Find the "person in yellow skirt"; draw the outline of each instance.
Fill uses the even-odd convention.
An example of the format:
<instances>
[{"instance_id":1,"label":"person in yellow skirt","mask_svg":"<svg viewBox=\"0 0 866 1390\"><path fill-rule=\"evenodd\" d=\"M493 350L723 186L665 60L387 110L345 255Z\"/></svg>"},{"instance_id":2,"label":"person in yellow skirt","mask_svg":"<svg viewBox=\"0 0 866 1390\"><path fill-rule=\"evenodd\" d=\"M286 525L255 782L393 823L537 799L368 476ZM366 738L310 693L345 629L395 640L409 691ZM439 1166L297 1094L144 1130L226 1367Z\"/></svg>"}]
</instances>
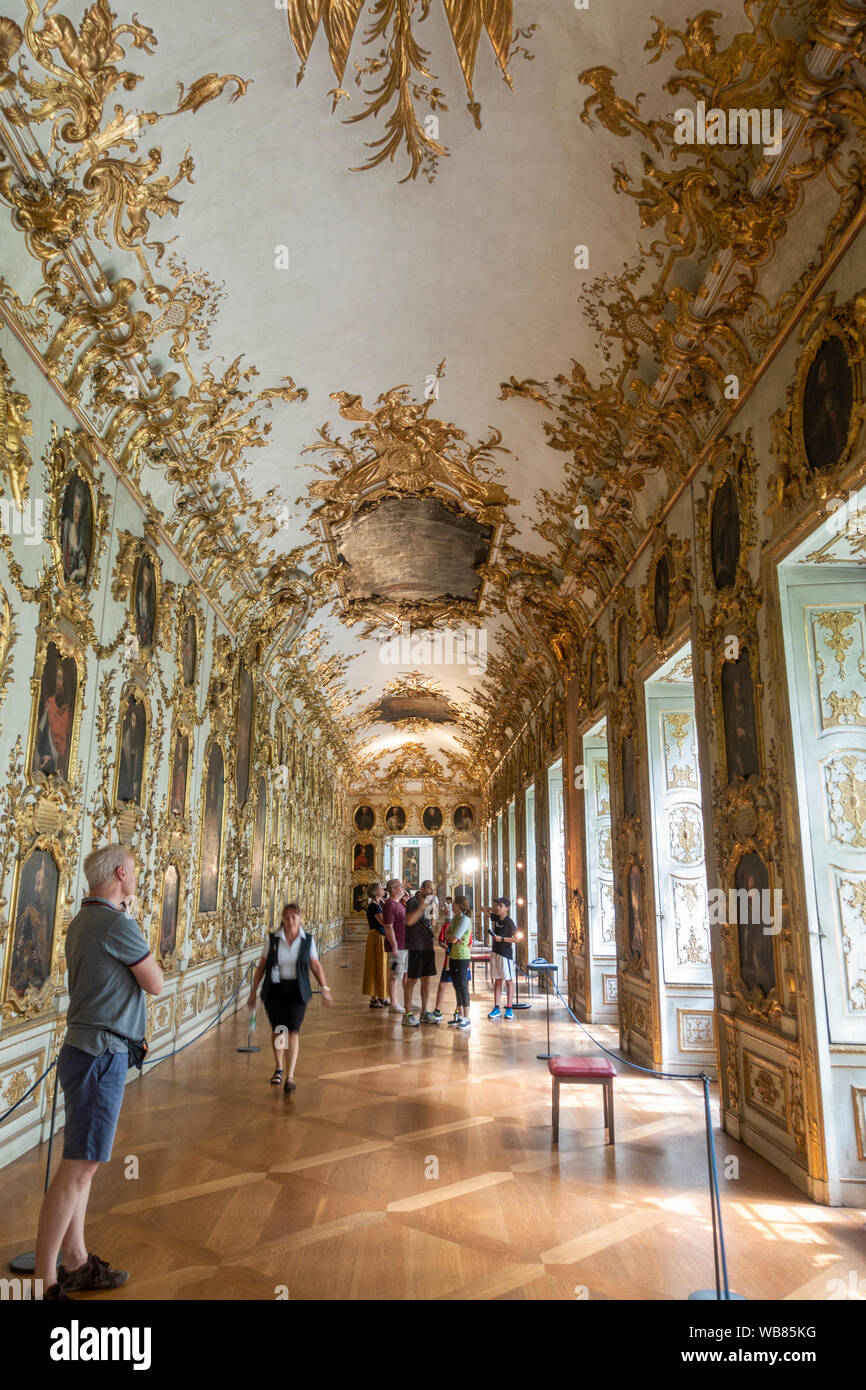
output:
<instances>
[{"instance_id":1,"label":"person in yellow skirt","mask_svg":"<svg viewBox=\"0 0 866 1390\"><path fill-rule=\"evenodd\" d=\"M382 916L382 905L385 895L384 885L377 882L369 885L367 913L369 929L365 953L362 993L370 996L370 1009L388 1008L388 959L386 954L384 922Z\"/></svg>"}]
</instances>

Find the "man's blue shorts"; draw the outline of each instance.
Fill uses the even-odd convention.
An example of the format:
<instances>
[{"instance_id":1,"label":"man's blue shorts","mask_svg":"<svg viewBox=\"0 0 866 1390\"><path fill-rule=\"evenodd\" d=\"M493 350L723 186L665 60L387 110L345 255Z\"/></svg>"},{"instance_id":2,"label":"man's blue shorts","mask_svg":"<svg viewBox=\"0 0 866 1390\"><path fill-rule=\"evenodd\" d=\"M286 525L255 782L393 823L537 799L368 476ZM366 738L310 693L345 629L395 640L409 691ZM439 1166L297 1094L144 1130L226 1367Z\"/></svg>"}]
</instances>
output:
<instances>
[{"instance_id":1,"label":"man's blue shorts","mask_svg":"<svg viewBox=\"0 0 866 1390\"><path fill-rule=\"evenodd\" d=\"M58 1060L58 1078L64 1094L66 1111L63 1158L109 1162L123 1097L129 1063L127 1051L112 1053L107 1050L97 1057L65 1043L61 1048Z\"/></svg>"}]
</instances>

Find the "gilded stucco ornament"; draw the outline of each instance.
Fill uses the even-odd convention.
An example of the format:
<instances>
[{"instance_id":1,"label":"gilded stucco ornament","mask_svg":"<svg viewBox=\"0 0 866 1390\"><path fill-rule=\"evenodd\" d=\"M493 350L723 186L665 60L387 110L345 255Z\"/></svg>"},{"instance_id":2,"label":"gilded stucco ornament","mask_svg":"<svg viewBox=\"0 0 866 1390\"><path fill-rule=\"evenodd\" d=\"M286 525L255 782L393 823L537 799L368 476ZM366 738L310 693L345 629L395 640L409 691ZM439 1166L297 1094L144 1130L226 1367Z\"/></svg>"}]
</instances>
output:
<instances>
[{"instance_id":1,"label":"gilded stucco ornament","mask_svg":"<svg viewBox=\"0 0 866 1390\"><path fill-rule=\"evenodd\" d=\"M686 106L782 109L783 156L767 159L758 146L740 145L733 151L703 141L680 144L669 112L659 118L617 92L614 70L601 66L584 70L580 80L593 90L581 112L584 123L643 146L641 174L623 164L614 167L614 186L634 202L641 228L658 228L661 234L642 252L660 265L653 283L640 259L618 276L600 277L581 296L585 314L599 334L599 358L606 362L595 385L586 366L576 362L551 385L533 378L502 383L502 398L518 395L541 404L553 417L543 423L548 445L570 456L560 494L539 493L539 509L546 513L536 525L577 592L584 585L589 597L586 614L576 605L581 627L594 616L593 605L620 580L642 531L664 521L668 503L751 381L762 353L779 341L806 287L837 249L862 200L863 162L854 146L863 139L863 96L845 70L856 46L856 26L842 0L827 0L820 28L795 41L779 23L776 0L746 4L747 26L721 38L716 15L706 12L677 28L660 19L647 45L651 62L668 64L665 90ZM824 243L797 287L771 304L759 291L760 274L803 202L803 190L812 180L823 180L822 193L834 210ZM677 261L687 260L694 292L671 282ZM652 485L655 506L639 497Z\"/></svg>"},{"instance_id":2,"label":"gilded stucco ornament","mask_svg":"<svg viewBox=\"0 0 866 1390\"><path fill-rule=\"evenodd\" d=\"M370 117L384 117L384 135L367 143L373 151L359 171L372 169L388 160L393 163L403 147L410 167L402 182L416 178L421 171L430 183L434 182L440 158L450 153L438 138L438 111L448 111L444 93L426 64L430 54L419 44L419 26L429 16L430 0L378 0L369 10L370 24L363 38L364 45L379 44L375 55L355 61L354 85L363 92L365 109L345 119L352 124ZM517 40L529 38L537 27L536 23L515 31L512 0L444 0L443 8L465 82L468 109L478 130L481 126L481 108L472 86L479 44L485 31L504 82L511 88L513 84L508 64L516 56L533 57ZM361 0L285 0L289 31L301 65L296 78L300 84L320 21L325 29L336 87L329 92L335 112L341 100L349 100L351 94L343 86L346 65L365 1ZM421 121L415 107L426 104L431 114ZM376 85L364 87L365 78Z\"/></svg>"},{"instance_id":3,"label":"gilded stucco ornament","mask_svg":"<svg viewBox=\"0 0 866 1390\"><path fill-rule=\"evenodd\" d=\"M0 352L0 474L5 492L19 507L28 494L28 476L32 461L24 441L33 435L32 422L26 417L30 407L30 400L26 395L15 390L11 374L3 357Z\"/></svg>"},{"instance_id":4,"label":"gilded stucco ornament","mask_svg":"<svg viewBox=\"0 0 866 1390\"><path fill-rule=\"evenodd\" d=\"M0 842L0 892L10 878L7 942L0 993L0 1015L12 1023L27 1023L50 1012L54 997L63 992L65 964L63 934L71 918L70 889L80 857L81 844L83 771L81 766L72 777L28 780L20 737L13 746L0 799L0 812L8 832ZM29 928L35 932L45 952L46 975L40 986L29 984L23 992L12 988L10 977L17 933ZM44 899L19 906L23 868L34 852L46 854L55 862L58 878L53 913ZM47 908L40 923L32 916ZM7 900L0 897L0 921Z\"/></svg>"},{"instance_id":5,"label":"gilded stucco ornament","mask_svg":"<svg viewBox=\"0 0 866 1390\"><path fill-rule=\"evenodd\" d=\"M694 579L691 560L691 547L688 538L677 538L668 534L665 528L657 527L654 532L646 578L640 589L640 627L638 638L640 642L647 642L660 661L667 658L681 640L682 620L692 593ZM663 566L668 578L663 578Z\"/></svg>"},{"instance_id":6,"label":"gilded stucco ornament","mask_svg":"<svg viewBox=\"0 0 866 1390\"><path fill-rule=\"evenodd\" d=\"M341 417L356 424L346 440L332 435L329 423L318 429L319 440L304 451L322 454L326 462L318 467L327 478L311 483L307 501L313 504L307 529L323 539L327 554L322 576L336 589L342 621L351 626L361 622L367 635L385 628L398 632L403 623L429 629L469 622L475 626L485 609L488 589L501 568L501 549L513 528L505 510L514 500L496 479L501 472L494 458L504 451L498 430L491 430L487 439L472 446L459 426L433 416L434 395L419 403L411 398L410 387L403 385L382 393L371 410L360 398L345 391L333 392ZM474 594L450 595L423 602L409 596L384 598L374 592L350 594L346 575L348 563L342 555L343 535L388 501L406 503L413 499L437 504L443 516L453 514L455 524L470 528L487 559L474 567L478 579L473 578ZM444 362L437 368L437 379L444 375Z\"/></svg>"},{"instance_id":7,"label":"gilded stucco ornament","mask_svg":"<svg viewBox=\"0 0 866 1390\"><path fill-rule=\"evenodd\" d=\"M359 503L391 497L434 496L447 503L457 499L465 510L482 524L498 525L504 521L504 508L514 501L494 478L502 471L495 466L494 455L504 451L501 433L493 428L486 440L474 446L467 444L465 431L432 415L433 395L422 402L412 401L409 386L397 386L381 394L372 410L364 406L360 397L345 391L333 392L342 419L358 423L347 441L331 436L329 423L318 429L319 441L306 447L305 452L323 452L328 463L319 470L330 475L327 481L312 483L309 490L310 499L318 502L314 516L332 526L350 517ZM437 378L444 376L444 362L439 365Z\"/></svg>"}]
</instances>

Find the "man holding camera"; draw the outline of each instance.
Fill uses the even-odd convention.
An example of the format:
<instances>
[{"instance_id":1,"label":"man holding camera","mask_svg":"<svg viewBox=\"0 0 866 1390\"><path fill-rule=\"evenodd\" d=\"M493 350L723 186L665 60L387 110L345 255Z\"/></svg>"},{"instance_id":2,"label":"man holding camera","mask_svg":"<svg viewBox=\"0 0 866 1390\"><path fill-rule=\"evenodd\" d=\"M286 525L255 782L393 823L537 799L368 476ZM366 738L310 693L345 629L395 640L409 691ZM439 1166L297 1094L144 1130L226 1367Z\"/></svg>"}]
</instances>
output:
<instances>
[{"instance_id":1,"label":"man holding camera","mask_svg":"<svg viewBox=\"0 0 866 1390\"><path fill-rule=\"evenodd\" d=\"M438 1024L442 1018L429 1010L430 979L438 973L435 956L434 932L438 910L438 901L435 896L433 881L427 880L420 885L418 892L406 902L406 941L408 950L407 971L404 987L404 1027L418 1027L419 1020L412 1011L412 999L416 982L420 981L421 993L421 1005L420 1022L427 1024Z\"/></svg>"}]
</instances>

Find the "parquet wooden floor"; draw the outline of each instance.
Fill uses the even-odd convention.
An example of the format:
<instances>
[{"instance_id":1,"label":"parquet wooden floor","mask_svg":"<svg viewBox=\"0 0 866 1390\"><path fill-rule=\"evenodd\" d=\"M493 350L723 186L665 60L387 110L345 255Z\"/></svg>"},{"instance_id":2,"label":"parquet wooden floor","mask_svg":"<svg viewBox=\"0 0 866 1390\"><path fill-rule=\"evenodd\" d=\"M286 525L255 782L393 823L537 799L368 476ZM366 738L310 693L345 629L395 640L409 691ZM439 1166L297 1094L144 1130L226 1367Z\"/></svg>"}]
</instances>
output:
<instances>
[{"instance_id":1,"label":"parquet wooden floor","mask_svg":"<svg viewBox=\"0 0 866 1390\"><path fill-rule=\"evenodd\" d=\"M314 997L302 1032L297 1091L290 1098L267 1084L272 1065L262 1010L257 1035L261 1054L237 1054L247 1035L244 1008L176 1058L160 1064L127 1090L113 1160L95 1178L88 1230L91 1249L132 1272L131 1281L106 1299L273 1299L282 1285L291 1299L678 1299L714 1283L702 1097L697 1083L656 1080L621 1067L616 1089L617 1144L605 1146L598 1088L563 1087L560 1147L552 1147L550 1080L543 1060L544 1008L540 1002L511 1021L488 1022L489 995L482 986L473 1003L474 1025L468 1036L446 1026L403 1029L397 1016L369 1009L359 989L363 948L354 943L331 953L324 962L336 1003L329 1011ZM769 1164L719 1131L718 1153L739 1159L739 1178L722 1182L731 1286L752 1299L827 1299L829 1281L863 1265L864 1213L813 1205ZM0 1170L0 1260L33 1246L45 1154L42 1147ZM566 1054L593 1050L559 1007L553 1012L553 1050ZM124 1159L138 1156L140 1177L124 1178ZM615 1048L614 1030L596 1027L594 1033Z\"/></svg>"}]
</instances>

